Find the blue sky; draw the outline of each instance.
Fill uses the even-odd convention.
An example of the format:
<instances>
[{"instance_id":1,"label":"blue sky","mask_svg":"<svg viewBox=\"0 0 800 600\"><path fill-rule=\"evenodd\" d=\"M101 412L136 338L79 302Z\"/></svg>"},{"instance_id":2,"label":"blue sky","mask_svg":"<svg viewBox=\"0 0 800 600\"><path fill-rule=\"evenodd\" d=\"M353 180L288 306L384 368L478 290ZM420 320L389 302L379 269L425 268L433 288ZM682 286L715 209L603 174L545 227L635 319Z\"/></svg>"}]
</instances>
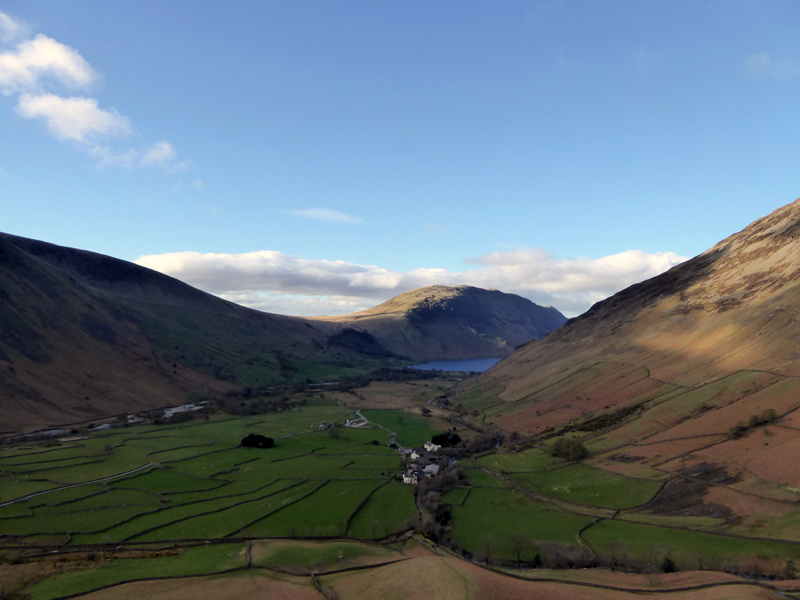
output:
<instances>
[{"instance_id":1,"label":"blue sky","mask_svg":"<svg viewBox=\"0 0 800 600\"><path fill-rule=\"evenodd\" d=\"M605 296L694 255L799 195L800 5L797 1L547 2L271 2L0 0L0 230L141 262L224 297L266 310L294 314L331 314L363 309L412 287L434 283L481 285L521 294L574 316Z\"/></svg>"}]
</instances>

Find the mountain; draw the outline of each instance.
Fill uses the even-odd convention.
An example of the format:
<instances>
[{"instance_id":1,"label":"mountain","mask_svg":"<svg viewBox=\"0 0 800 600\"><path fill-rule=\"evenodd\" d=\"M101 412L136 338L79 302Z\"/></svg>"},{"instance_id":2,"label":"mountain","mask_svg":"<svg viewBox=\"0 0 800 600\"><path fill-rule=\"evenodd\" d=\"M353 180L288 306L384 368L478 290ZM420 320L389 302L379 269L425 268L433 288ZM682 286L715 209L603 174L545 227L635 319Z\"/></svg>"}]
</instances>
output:
<instances>
[{"instance_id":1,"label":"mountain","mask_svg":"<svg viewBox=\"0 0 800 600\"><path fill-rule=\"evenodd\" d=\"M455 286L451 287L436 285L409 291L371 309L348 315L323 318L370 334L394 354L409 357L417 361L500 357L507 356L519 345L530 340L539 339L568 320L556 308L540 306L518 295L468 286Z\"/></svg>"},{"instance_id":2,"label":"mountain","mask_svg":"<svg viewBox=\"0 0 800 600\"><path fill-rule=\"evenodd\" d=\"M397 342L398 333L363 332L355 323L274 315L242 307L196 289L173 278L132 263L90 252L0 233L0 433L85 421L125 412L133 412L240 392L246 387L325 380L361 374L383 366L403 364L395 349L412 349ZM478 334L450 330L468 327L469 319L455 310L449 326L441 324L429 333L465 343ZM509 326L502 340L492 344L514 344L524 341L515 328L526 319L505 314ZM432 339L418 338L418 343L447 346ZM449 358L426 350L425 357ZM417 358L411 350L405 356Z\"/></svg>"},{"instance_id":3,"label":"mountain","mask_svg":"<svg viewBox=\"0 0 800 600\"><path fill-rule=\"evenodd\" d=\"M543 339L529 342L483 375L465 382L457 398L467 407L481 407L487 421L507 430L540 435L541 441L563 433L582 437L591 454L590 464L647 478L669 475L711 477L711 483L725 485L712 502L731 508L748 493L751 504L761 497L796 502L797 495L789 491L800 485L800 462L791 459L800 449L800 327L797 319L800 306L800 200L772 212L698 256L654 278L628 288L603 301Z\"/></svg>"}]
</instances>

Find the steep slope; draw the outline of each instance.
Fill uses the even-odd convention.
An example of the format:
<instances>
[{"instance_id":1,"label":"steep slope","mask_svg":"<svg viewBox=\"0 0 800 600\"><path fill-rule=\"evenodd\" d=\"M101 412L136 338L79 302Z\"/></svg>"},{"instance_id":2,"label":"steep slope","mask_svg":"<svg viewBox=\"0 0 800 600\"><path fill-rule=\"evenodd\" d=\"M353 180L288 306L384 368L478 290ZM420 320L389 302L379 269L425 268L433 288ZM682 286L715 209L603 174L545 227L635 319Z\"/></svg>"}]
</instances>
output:
<instances>
[{"instance_id":1,"label":"steep slope","mask_svg":"<svg viewBox=\"0 0 800 600\"><path fill-rule=\"evenodd\" d=\"M683 514L707 515L702 506L725 506L721 513L742 510L742 502L751 502L749 510L779 510L774 506L753 509L759 501L798 502L800 466L790 458L800 451L800 325L797 321L800 298L800 201L796 201L757 221L698 256L657 277L623 290L539 341L528 343L494 368L463 386L458 397L465 406L485 409L486 419L505 429L551 437L567 433L581 436L592 453L590 461L597 466L640 476L662 478L668 475L691 476L697 485L686 497Z\"/></svg>"},{"instance_id":2,"label":"steep slope","mask_svg":"<svg viewBox=\"0 0 800 600\"><path fill-rule=\"evenodd\" d=\"M511 353L518 344L542 337L565 322L566 318L554 307L543 307L517 295L467 286L429 286L404 293L371 309L354 314L322 318L326 321L340 323L348 327L367 332L393 353L419 360L502 357Z\"/></svg>"},{"instance_id":3,"label":"steep slope","mask_svg":"<svg viewBox=\"0 0 800 600\"><path fill-rule=\"evenodd\" d=\"M470 293L481 297L476 301L451 303L460 296L441 288L445 298L441 301L429 291L424 295L430 312L443 307L449 318L432 317L419 308L411 316L431 326L406 331L427 347L424 353L415 352L417 347L396 342L403 335L392 328L384 335L379 328L361 328L345 318L341 322L268 314L230 303L150 269L102 255L0 233L0 433L82 421L115 414L183 403L250 387L335 378L364 373L382 366L402 364L398 355L427 358L450 358L449 348L457 344L460 352L451 356L481 357L492 353L469 353L487 347L504 349L531 338L527 332L533 331L523 299L511 295L512 303L520 304L519 315L492 300L501 293L473 289Z\"/></svg>"},{"instance_id":4,"label":"steep slope","mask_svg":"<svg viewBox=\"0 0 800 600\"><path fill-rule=\"evenodd\" d=\"M341 326L263 313L232 304L149 269L101 255L7 235L0 235L0 432L82 421L112 414L184 403L188 400L205 398L249 386L297 381L365 371L385 364L385 358L326 344L329 337L341 331Z\"/></svg>"}]
</instances>

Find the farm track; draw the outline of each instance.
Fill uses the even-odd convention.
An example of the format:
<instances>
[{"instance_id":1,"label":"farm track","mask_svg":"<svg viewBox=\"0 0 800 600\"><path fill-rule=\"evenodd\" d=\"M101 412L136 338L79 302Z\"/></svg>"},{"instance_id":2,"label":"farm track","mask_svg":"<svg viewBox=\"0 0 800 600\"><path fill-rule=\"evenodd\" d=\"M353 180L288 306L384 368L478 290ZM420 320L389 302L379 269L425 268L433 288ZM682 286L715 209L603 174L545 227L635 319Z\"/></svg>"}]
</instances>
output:
<instances>
[{"instance_id":1,"label":"farm track","mask_svg":"<svg viewBox=\"0 0 800 600\"><path fill-rule=\"evenodd\" d=\"M2 507L17 503L26 501L36 497L50 493L66 490L85 485L100 483L111 480L130 475L151 467L154 466L154 463L150 463L129 471L106 477L60 487L31 494L2 503L0 507Z\"/></svg>"}]
</instances>

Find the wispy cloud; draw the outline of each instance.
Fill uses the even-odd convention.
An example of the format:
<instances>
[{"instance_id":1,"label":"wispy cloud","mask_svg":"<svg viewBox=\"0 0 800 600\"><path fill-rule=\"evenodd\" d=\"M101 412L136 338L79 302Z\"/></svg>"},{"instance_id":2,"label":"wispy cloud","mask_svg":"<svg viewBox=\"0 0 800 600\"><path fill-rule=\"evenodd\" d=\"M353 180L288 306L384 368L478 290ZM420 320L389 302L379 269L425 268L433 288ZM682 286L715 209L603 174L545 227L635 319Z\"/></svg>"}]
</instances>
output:
<instances>
[{"instance_id":1,"label":"wispy cloud","mask_svg":"<svg viewBox=\"0 0 800 600\"><path fill-rule=\"evenodd\" d=\"M188 169L191 165L190 161L179 159L177 153L168 142L159 142L151 146L140 148L130 148L123 150L118 150L106 145L94 145L88 150L97 160L97 166L102 169L108 167L115 166L130 169L139 167L144 168L155 167L162 168L170 173L177 173ZM179 183L175 189L180 188Z\"/></svg>"},{"instance_id":2,"label":"wispy cloud","mask_svg":"<svg viewBox=\"0 0 800 600\"><path fill-rule=\"evenodd\" d=\"M131 131L131 125L129 120L114 111L100 110L96 99L75 97L65 98L51 94L39 95L22 94L18 100L17 112L27 118L44 118L51 133L57 138L63 140L71 139L80 142L85 142L105 136L128 135Z\"/></svg>"},{"instance_id":3,"label":"wispy cloud","mask_svg":"<svg viewBox=\"0 0 800 600\"><path fill-rule=\"evenodd\" d=\"M651 73L662 59L662 55L659 53L652 53L644 49L640 49L636 56L636 66L640 76L645 76Z\"/></svg>"},{"instance_id":4,"label":"wispy cloud","mask_svg":"<svg viewBox=\"0 0 800 600\"><path fill-rule=\"evenodd\" d=\"M334 210L321 208L308 208L289 211L292 215L308 218L333 222L360 224L365 223L362 219L343 213Z\"/></svg>"},{"instance_id":5,"label":"wispy cloud","mask_svg":"<svg viewBox=\"0 0 800 600\"><path fill-rule=\"evenodd\" d=\"M130 120L113 109L100 108L98 99L64 94L64 90L86 90L97 81L98 75L77 50L40 33L31 39L24 39L11 48L0 51L0 93L7 96L18 95L16 111L23 118L44 120L50 133L58 139L75 142L97 160L98 167L121 166L126 168L141 167L157 167L172 173L184 170L190 166L190 162L180 158L170 142L162 141L140 149L120 149L110 145L110 139L132 135L134 130ZM28 35L28 26L0 11L0 44L9 45Z\"/></svg>"},{"instance_id":6,"label":"wispy cloud","mask_svg":"<svg viewBox=\"0 0 800 600\"><path fill-rule=\"evenodd\" d=\"M796 63L789 59L775 59L769 56L768 52L762 52L749 56L744 63L744 69L746 74L750 77L756 79L786 79L800 76L800 66Z\"/></svg>"},{"instance_id":7,"label":"wispy cloud","mask_svg":"<svg viewBox=\"0 0 800 600\"><path fill-rule=\"evenodd\" d=\"M686 259L672 252L651 254L633 250L597 259L575 258L559 258L541 249L520 248L507 252L497 252L466 260L473 268L457 271L433 268L422 268L407 272L394 271L375 266L336 261L305 259L275 251L264 251L241 254L205 254L186 252L141 257L137 263L173 276L197 287L252 307L274 312L287 302L276 300L283 296L292 296L291 305L298 309L294 314L334 314L369 307L407 290L434 284L455 285L464 284L516 293L540 304L553 305L566 314L575 315L585 311L594 303L632 284L654 276Z\"/></svg>"},{"instance_id":8,"label":"wispy cloud","mask_svg":"<svg viewBox=\"0 0 800 600\"><path fill-rule=\"evenodd\" d=\"M23 22L15 19L4 13L0 12L0 44L10 44L28 35L28 26Z\"/></svg>"}]
</instances>

